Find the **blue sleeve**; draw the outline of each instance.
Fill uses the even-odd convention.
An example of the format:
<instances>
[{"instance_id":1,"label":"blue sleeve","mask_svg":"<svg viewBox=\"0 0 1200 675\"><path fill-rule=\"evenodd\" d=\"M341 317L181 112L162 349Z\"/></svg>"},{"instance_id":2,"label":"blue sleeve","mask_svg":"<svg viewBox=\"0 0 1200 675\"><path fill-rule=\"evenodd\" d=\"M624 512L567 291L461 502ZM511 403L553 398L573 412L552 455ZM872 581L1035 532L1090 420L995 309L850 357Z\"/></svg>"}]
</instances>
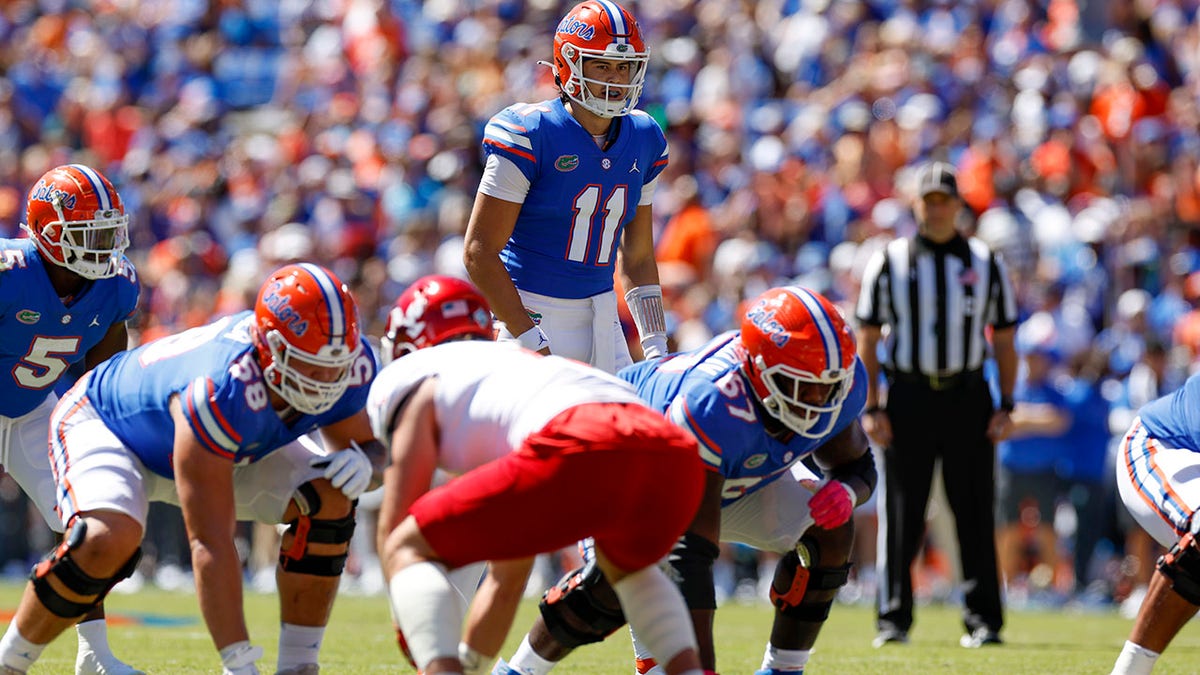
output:
<instances>
[{"instance_id":1,"label":"blue sleeve","mask_svg":"<svg viewBox=\"0 0 1200 675\"><path fill-rule=\"evenodd\" d=\"M639 139L646 138L647 154L651 154L651 161L647 163L650 168L646 171L644 184L648 184L659 176L669 164L669 153L668 144L663 131L654 118L642 111L634 111L630 118L633 123L639 131Z\"/></svg>"},{"instance_id":2,"label":"blue sleeve","mask_svg":"<svg viewBox=\"0 0 1200 675\"><path fill-rule=\"evenodd\" d=\"M696 439L700 447L700 455L705 464L725 476L733 475L733 468L739 464L745 452L755 446L746 439L746 433L761 434L759 422L751 404L744 393L733 397L728 396L713 384L706 386L689 386L683 395L677 397L668 409L668 416L675 425L688 430Z\"/></svg>"},{"instance_id":3,"label":"blue sleeve","mask_svg":"<svg viewBox=\"0 0 1200 675\"><path fill-rule=\"evenodd\" d=\"M201 376L189 383L182 395L183 411L194 434L202 446L217 455L233 460L242 446L243 434L239 433L237 426L240 416L246 414L249 408L244 389L237 379L226 377L216 380L208 376Z\"/></svg>"},{"instance_id":4,"label":"blue sleeve","mask_svg":"<svg viewBox=\"0 0 1200 675\"><path fill-rule=\"evenodd\" d=\"M118 287L118 322L128 321L136 311L140 294L140 285L135 267L124 255L118 266L118 277L121 281Z\"/></svg>"},{"instance_id":5,"label":"blue sleeve","mask_svg":"<svg viewBox=\"0 0 1200 675\"><path fill-rule=\"evenodd\" d=\"M516 108L525 104L520 104L505 109L491 118L484 129L483 150L485 156L495 154L511 161L531 183L538 177L538 153L537 139L541 115L536 112L536 108L528 114L522 115L517 114Z\"/></svg>"}]
</instances>

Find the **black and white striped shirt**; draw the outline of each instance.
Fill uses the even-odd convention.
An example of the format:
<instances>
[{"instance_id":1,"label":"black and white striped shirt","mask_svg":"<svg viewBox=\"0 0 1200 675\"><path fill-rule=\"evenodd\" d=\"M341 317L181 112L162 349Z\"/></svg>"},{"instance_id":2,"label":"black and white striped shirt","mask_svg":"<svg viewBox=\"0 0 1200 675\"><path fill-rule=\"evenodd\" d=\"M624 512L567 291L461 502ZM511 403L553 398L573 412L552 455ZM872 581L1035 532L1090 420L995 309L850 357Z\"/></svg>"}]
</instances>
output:
<instances>
[{"instance_id":1,"label":"black and white striped shirt","mask_svg":"<svg viewBox=\"0 0 1200 675\"><path fill-rule=\"evenodd\" d=\"M982 241L959 235L946 243L938 244L918 236L894 240L872 257L865 271L855 317L861 324L889 328L884 340L885 350L881 363L885 368L912 375L947 376L980 369L987 355L985 327L1008 328L1018 322L1016 299L1003 260Z\"/></svg>"}]
</instances>

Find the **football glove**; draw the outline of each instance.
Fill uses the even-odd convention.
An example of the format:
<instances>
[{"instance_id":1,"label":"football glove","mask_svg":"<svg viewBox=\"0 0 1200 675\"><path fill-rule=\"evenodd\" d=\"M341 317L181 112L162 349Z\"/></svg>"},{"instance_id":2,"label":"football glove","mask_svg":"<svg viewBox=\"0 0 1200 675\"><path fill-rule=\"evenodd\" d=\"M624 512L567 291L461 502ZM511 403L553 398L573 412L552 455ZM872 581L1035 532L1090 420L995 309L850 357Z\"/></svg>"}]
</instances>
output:
<instances>
[{"instance_id":1,"label":"football glove","mask_svg":"<svg viewBox=\"0 0 1200 675\"><path fill-rule=\"evenodd\" d=\"M323 476L330 481L333 487L341 490L351 501L356 499L367 489L373 474L373 468L369 459L356 442L351 441L350 447L323 457L314 458L310 463L314 467L324 466Z\"/></svg>"},{"instance_id":2,"label":"football glove","mask_svg":"<svg viewBox=\"0 0 1200 675\"><path fill-rule=\"evenodd\" d=\"M857 496L851 487L845 483L836 480L832 480L828 482L809 499L808 506L815 524L824 529L833 529L846 523L851 517L857 501Z\"/></svg>"}]
</instances>

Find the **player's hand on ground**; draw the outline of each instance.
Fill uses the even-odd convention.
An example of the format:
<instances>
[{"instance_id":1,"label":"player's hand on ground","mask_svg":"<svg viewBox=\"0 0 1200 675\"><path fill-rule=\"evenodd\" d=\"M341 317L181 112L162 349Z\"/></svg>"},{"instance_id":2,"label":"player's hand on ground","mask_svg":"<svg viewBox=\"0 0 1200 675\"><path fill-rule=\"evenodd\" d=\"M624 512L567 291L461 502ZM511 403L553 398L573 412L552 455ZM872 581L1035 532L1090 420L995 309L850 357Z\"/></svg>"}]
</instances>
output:
<instances>
[{"instance_id":1,"label":"player's hand on ground","mask_svg":"<svg viewBox=\"0 0 1200 675\"><path fill-rule=\"evenodd\" d=\"M324 477L330 481L334 488L340 489L350 500L357 499L366 489L370 483L373 472L372 464L367 456L357 445L352 443L350 447L327 456L315 458L310 462L314 466L325 465Z\"/></svg>"},{"instance_id":2,"label":"player's hand on ground","mask_svg":"<svg viewBox=\"0 0 1200 675\"><path fill-rule=\"evenodd\" d=\"M816 525L824 529L834 529L846 523L852 516L857 496L849 485L837 480L832 480L828 482L809 499L808 504L810 512Z\"/></svg>"}]
</instances>

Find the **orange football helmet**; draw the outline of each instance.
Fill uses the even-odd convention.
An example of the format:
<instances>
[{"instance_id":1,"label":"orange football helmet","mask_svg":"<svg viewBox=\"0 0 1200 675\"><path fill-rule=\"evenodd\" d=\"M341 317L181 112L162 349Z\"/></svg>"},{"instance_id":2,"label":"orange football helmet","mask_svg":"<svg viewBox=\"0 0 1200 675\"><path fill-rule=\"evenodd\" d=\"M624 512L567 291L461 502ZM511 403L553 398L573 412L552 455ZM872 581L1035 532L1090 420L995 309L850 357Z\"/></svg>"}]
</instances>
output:
<instances>
[{"instance_id":1,"label":"orange football helmet","mask_svg":"<svg viewBox=\"0 0 1200 675\"><path fill-rule=\"evenodd\" d=\"M493 339L492 316L487 300L471 283L454 277L439 275L429 275L417 280L402 293L389 313L384 335L381 339L381 358L385 364L410 352L468 336L489 340Z\"/></svg>"},{"instance_id":2,"label":"orange football helmet","mask_svg":"<svg viewBox=\"0 0 1200 675\"><path fill-rule=\"evenodd\" d=\"M630 12L611 0L587 0L573 7L559 24L555 32L553 69L557 83L566 97L595 114L607 118L629 114L635 107L643 87L649 58L649 50L645 44L639 25ZM583 66L586 59L600 59L629 62L632 70L629 84L612 84L598 80L585 78ZM604 87L607 95L595 96L589 88L588 84Z\"/></svg>"},{"instance_id":3,"label":"orange football helmet","mask_svg":"<svg viewBox=\"0 0 1200 675\"><path fill-rule=\"evenodd\" d=\"M840 310L826 298L812 291L794 286L770 289L751 302L741 322L741 340L748 353L744 369L756 394L769 413L795 432L807 437L821 438L831 430L852 387L856 354L855 339ZM817 426L823 415L827 415L825 424Z\"/></svg>"},{"instance_id":4,"label":"orange football helmet","mask_svg":"<svg viewBox=\"0 0 1200 675\"><path fill-rule=\"evenodd\" d=\"M128 218L120 196L107 178L94 169L79 163L55 167L44 174L30 190L26 205L26 222L21 226L31 237L44 257L51 262L87 279L99 279L115 276L124 251L128 245Z\"/></svg>"},{"instance_id":5,"label":"orange football helmet","mask_svg":"<svg viewBox=\"0 0 1200 675\"><path fill-rule=\"evenodd\" d=\"M267 385L299 412L312 415L328 411L348 388L352 365L361 351L360 331L356 304L348 288L330 271L314 263L290 264L272 273L260 290L255 306L255 322L252 332Z\"/></svg>"}]
</instances>

